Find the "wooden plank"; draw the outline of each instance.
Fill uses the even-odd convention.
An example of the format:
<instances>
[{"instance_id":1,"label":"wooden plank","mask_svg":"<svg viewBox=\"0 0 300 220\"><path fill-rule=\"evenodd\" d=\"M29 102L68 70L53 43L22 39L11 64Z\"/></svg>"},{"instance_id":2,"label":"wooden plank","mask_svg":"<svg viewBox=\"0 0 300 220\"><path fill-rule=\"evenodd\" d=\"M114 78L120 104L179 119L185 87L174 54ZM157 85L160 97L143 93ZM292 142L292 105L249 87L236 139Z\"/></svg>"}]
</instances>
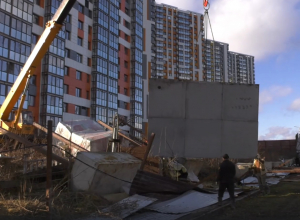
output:
<instances>
[{"instance_id":1,"label":"wooden plank","mask_svg":"<svg viewBox=\"0 0 300 220\"><path fill-rule=\"evenodd\" d=\"M137 146L141 146L141 145L128 137L120 132L117 133L124 138L132 143L136 144ZM100 120L97 121L97 122L104 127L112 131L114 129Z\"/></svg>"},{"instance_id":2,"label":"wooden plank","mask_svg":"<svg viewBox=\"0 0 300 220\"><path fill-rule=\"evenodd\" d=\"M297 169L283 169L271 170L267 172L269 173L300 173L300 169L299 168Z\"/></svg>"},{"instance_id":3,"label":"wooden plank","mask_svg":"<svg viewBox=\"0 0 300 220\"><path fill-rule=\"evenodd\" d=\"M30 147L34 145L33 143L22 137L14 133L8 131L2 128L0 128L0 134L2 135L6 135L10 138L14 139L22 143L26 147ZM68 165L69 161L65 159L53 153L52 152L53 157L53 161L54 160L65 165ZM31 148L45 155L47 155L47 150L45 149L41 146L35 146Z\"/></svg>"},{"instance_id":4,"label":"wooden plank","mask_svg":"<svg viewBox=\"0 0 300 220\"><path fill-rule=\"evenodd\" d=\"M80 151L84 151L88 152L89 151L84 148L76 144L70 140L69 140L54 132L52 134L54 138L58 139L60 141L64 142L64 143L69 145L71 147L76 149ZM48 133L48 129L42 126L37 123L34 122L33 125L37 128L45 132L46 133Z\"/></svg>"}]
</instances>

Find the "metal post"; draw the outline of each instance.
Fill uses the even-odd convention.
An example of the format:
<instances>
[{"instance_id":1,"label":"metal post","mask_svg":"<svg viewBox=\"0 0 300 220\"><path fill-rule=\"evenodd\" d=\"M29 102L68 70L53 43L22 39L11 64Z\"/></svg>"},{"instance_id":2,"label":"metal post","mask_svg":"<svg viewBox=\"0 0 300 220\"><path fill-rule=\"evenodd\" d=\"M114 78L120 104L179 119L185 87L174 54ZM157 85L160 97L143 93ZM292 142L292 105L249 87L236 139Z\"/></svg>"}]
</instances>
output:
<instances>
[{"instance_id":1,"label":"metal post","mask_svg":"<svg viewBox=\"0 0 300 220\"><path fill-rule=\"evenodd\" d=\"M52 120L48 120L48 124L47 143L47 163L46 184L46 206L48 207L49 215L50 213L50 218L51 220L51 215L52 191Z\"/></svg>"},{"instance_id":2,"label":"metal post","mask_svg":"<svg viewBox=\"0 0 300 220\"><path fill-rule=\"evenodd\" d=\"M149 142L148 142L146 151L144 155L144 158L142 162L140 170L143 170L146 162L147 160L148 155L150 151L153 141L155 137L155 133L152 133L149 139Z\"/></svg>"},{"instance_id":3,"label":"metal post","mask_svg":"<svg viewBox=\"0 0 300 220\"><path fill-rule=\"evenodd\" d=\"M113 119L113 134L112 138L113 138L112 144L112 148L111 152L117 152L119 149L118 135L119 125L118 114L116 113Z\"/></svg>"}]
</instances>

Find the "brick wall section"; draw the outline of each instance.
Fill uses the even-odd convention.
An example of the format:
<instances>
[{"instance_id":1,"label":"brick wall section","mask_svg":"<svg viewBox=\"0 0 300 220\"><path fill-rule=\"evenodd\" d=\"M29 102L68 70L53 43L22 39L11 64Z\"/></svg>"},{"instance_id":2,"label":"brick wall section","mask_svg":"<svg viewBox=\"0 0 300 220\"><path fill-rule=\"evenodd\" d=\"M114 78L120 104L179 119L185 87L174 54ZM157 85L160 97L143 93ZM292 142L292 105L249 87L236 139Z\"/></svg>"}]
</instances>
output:
<instances>
[{"instance_id":1,"label":"brick wall section","mask_svg":"<svg viewBox=\"0 0 300 220\"><path fill-rule=\"evenodd\" d=\"M69 74L68 76L64 76L64 84L68 85L69 87L69 89L68 94L74 96L76 95L76 88L82 89L81 90L81 97L79 98L82 98L90 100L91 94L90 95L91 85L91 75L83 72L81 72L81 80L77 80L76 77L76 69L69 67ZM75 114L75 105L69 103L68 106L67 112L73 114ZM90 116L90 109L88 109L88 116ZM89 92L89 96L87 99L87 90ZM88 75L89 77L89 83L88 80ZM77 104L80 105L80 103Z\"/></svg>"},{"instance_id":2,"label":"brick wall section","mask_svg":"<svg viewBox=\"0 0 300 220\"><path fill-rule=\"evenodd\" d=\"M267 162L268 161L278 161L278 160L283 158L288 159L295 157L296 153L296 140L267 140L265 141L258 141L258 152L263 155L261 156L266 157Z\"/></svg>"}]
</instances>

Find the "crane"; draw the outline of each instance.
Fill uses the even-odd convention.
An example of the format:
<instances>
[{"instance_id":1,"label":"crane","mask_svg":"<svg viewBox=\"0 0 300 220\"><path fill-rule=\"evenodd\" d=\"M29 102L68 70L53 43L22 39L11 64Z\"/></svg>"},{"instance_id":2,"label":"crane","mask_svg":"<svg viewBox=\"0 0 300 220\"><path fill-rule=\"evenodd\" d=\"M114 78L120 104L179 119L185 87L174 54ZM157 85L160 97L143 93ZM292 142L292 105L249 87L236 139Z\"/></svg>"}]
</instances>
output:
<instances>
[{"instance_id":1,"label":"crane","mask_svg":"<svg viewBox=\"0 0 300 220\"><path fill-rule=\"evenodd\" d=\"M40 66L41 61L51 44L54 39L61 29L64 21L67 16L72 8L76 0L63 0L52 19L45 24L45 29L37 43L23 67L11 89L3 103L0 109L0 126L6 130L23 134L33 134L34 130L32 112L28 111L23 111L23 105L26 98L26 91L28 87L30 77L32 76L35 71L36 67ZM21 95L21 100L19 106L17 110L13 111L13 108L19 99ZM10 122L9 117L12 111L14 115L14 119Z\"/></svg>"}]
</instances>

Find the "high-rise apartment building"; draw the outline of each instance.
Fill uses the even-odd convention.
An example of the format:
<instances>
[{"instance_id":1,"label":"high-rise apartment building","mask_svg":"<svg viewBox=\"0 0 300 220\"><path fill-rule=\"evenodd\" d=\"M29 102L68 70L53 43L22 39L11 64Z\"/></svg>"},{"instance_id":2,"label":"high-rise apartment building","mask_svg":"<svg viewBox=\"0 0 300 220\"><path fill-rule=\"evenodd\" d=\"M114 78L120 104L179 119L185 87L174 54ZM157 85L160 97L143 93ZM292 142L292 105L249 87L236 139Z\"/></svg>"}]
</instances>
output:
<instances>
[{"instance_id":1,"label":"high-rise apartment building","mask_svg":"<svg viewBox=\"0 0 300 220\"><path fill-rule=\"evenodd\" d=\"M77 0L66 19L65 24L54 40L38 68L31 78L27 98L23 107L33 112L34 120L45 127L48 120L53 120L54 127L60 120L69 121L90 118L108 123L112 120L113 115L117 112L127 120L131 126L138 129L130 129L129 125L121 128L133 135L139 136L138 130L142 130L142 107L143 103L142 64L143 36L143 0L137 0L133 1L125 0ZM50 20L60 5L61 0L0 0L0 88L1 92L0 103L1 105L34 46L44 30L45 23Z\"/></svg>"},{"instance_id":2,"label":"high-rise apartment building","mask_svg":"<svg viewBox=\"0 0 300 220\"><path fill-rule=\"evenodd\" d=\"M254 84L255 84L255 71L254 60L254 56L247 55L228 51L228 82L233 83Z\"/></svg>"},{"instance_id":3,"label":"high-rise apartment building","mask_svg":"<svg viewBox=\"0 0 300 220\"><path fill-rule=\"evenodd\" d=\"M254 64L254 57L237 53L229 52L229 44L211 40L204 39L204 18L202 14L190 11L181 10L176 7L165 4L158 4L153 0L146 0L144 6L144 27L145 35L144 58L144 101L144 115L143 119L145 131L147 133L148 97L149 93L148 88L149 78L159 78L179 80L186 80L216 82L243 83L247 83L251 84L255 83Z\"/></svg>"},{"instance_id":4,"label":"high-rise apartment building","mask_svg":"<svg viewBox=\"0 0 300 220\"><path fill-rule=\"evenodd\" d=\"M144 22L146 41L144 49L144 84L145 86L144 99L147 100L148 92L148 79L152 77L155 78L202 81L202 72L204 59L203 55L202 46L204 43L204 37L203 15L195 12L181 10L176 7L164 4L156 4L154 0L148 0L144 7ZM147 132L147 104L145 101L144 108L144 112L145 132Z\"/></svg>"}]
</instances>

